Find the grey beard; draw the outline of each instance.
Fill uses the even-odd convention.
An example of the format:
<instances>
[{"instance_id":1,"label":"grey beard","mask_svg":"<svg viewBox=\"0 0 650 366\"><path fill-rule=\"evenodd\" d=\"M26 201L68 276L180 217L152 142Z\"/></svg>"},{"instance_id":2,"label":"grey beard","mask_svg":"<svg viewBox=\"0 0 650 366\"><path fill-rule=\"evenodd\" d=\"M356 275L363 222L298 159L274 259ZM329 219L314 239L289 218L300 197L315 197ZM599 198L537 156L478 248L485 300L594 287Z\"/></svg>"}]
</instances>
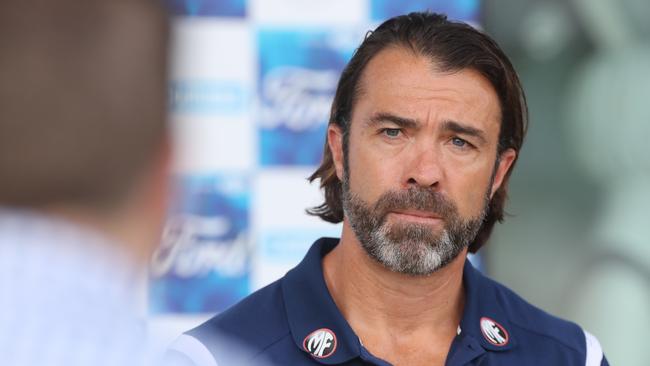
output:
<instances>
[{"instance_id":1,"label":"grey beard","mask_svg":"<svg viewBox=\"0 0 650 366\"><path fill-rule=\"evenodd\" d=\"M391 271L414 276L427 276L444 267L456 258L475 238L486 216L489 193L485 197L484 207L478 216L467 219L461 218L455 204L443 195L425 188L415 187L402 191L390 191L383 194L372 207L349 189L348 179L343 180L343 208L354 233L368 255ZM386 217L389 212L398 209L414 209L434 213L442 218L445 224L441 232L437 235L428 225L414 223L389 225L386 221Z\"/></svg>"}]
</instances>

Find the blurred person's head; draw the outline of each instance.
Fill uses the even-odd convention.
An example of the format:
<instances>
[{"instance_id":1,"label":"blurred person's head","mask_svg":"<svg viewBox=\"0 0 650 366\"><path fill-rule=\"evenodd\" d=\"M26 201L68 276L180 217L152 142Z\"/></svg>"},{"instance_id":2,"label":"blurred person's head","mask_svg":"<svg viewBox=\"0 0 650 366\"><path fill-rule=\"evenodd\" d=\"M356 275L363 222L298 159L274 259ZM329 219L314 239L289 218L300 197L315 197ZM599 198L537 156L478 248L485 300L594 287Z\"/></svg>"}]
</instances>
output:
<instances>
[{"instance_id":1,"label":"blurred person's head","mask_svg":"<svg viewBox=\"0 0 650 366\"><path fill-rule=\"evenodd\" d=\"M486 242L496 222L503 220L508 180L522 145L527 125L527 108L520 81L509 60L492 39L466 24L448 21L444 16L428 13L414 13L390 19L368 34L343 72L338 84L331 111L323 162L309 180L319 179L325 194L325 203L308 211L330 222L348 222L355 234L370 256L397 271L414 274L426 274L443 266L469 246L469 251L475 252ZM444 223L442 227L391 219L391 214L400 213L434 215ZM422 264L428 256L430 264Z\"/></svg>"},{"instance_id":2,"label":"blurred person's head","mask_svg":"<svg viewBox=\"0 0 650 366\"><path fill-rule=\"evenodd\" d=\"M5 0L0 3L0 205L42 211L92 226L131 246L139 254L145 254L157 237L166 209L170 149L166 124L166 97L168 19L160 2L151 0Z\"/></svg>"}]
</instances>

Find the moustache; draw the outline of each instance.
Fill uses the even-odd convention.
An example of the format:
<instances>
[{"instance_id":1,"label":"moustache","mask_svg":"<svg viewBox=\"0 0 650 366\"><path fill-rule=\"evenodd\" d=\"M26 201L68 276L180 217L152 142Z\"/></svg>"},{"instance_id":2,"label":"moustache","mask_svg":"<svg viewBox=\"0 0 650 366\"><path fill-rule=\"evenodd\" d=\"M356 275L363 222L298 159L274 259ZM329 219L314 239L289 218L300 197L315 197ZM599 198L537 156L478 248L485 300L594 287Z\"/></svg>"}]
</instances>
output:
<instances>
[{"instance_id":1,"label":"moustache","mask_svg":"<svg viewBox=\"0 0 650 366\"><path fill-rule=\"evenodd\" d=\"M389 191L382 194L373 207L375 217L380 217L382 222L389 212L396 210L416 210L433 214L446 220L458 216L456 205L447 197L444 194L420 187L412 187L408 189L399 191Z\"/></svg>"}]
</instances>

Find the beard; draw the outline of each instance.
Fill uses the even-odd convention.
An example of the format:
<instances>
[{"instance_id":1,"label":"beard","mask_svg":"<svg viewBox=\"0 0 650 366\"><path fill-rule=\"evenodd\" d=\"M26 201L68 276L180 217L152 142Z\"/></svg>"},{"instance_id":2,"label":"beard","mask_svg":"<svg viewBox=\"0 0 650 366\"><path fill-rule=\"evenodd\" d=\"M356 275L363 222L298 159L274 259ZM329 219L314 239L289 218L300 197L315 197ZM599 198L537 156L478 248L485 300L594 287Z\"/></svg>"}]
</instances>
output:
<instances>
[{"instance_id":1,"label":"beard","mask_svg":"<svg viewBox=\"0 0 650 366\"><path fill-rule=\"evenodd\" d=\"M459 215L456 205L441 193L422 187L412 187L407 190L389 191L382 194L374 205L370 205L350 190L347 175L342 183L342 191L343 209L352 229L361 245L369 256L393 272L416 276L429 275L449 264L453 260L474 240L486 216L490 197L488 187L481 212L475 217L464 218ZM388 223L385 218L393 210L418 210L439 216L444 223L443 229L437 231L429 225L417 223Z\"/></svg>"}]
</instances>

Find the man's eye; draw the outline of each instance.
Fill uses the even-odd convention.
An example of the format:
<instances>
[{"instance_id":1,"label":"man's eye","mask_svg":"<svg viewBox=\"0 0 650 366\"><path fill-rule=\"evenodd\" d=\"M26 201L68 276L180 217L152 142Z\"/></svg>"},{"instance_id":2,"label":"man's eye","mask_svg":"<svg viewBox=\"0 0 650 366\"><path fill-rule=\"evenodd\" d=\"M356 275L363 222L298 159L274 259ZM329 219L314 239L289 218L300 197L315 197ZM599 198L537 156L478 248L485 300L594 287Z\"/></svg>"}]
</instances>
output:
<instances>
[{"instance_id":1,"label":"man's eye","mask_svg":"<svg viewBox=\"0 0 650 366\"><path fill-rule=\"evenodd\" d=\"M388 137L393 138L397 137L400 135L401 131L400 129L392 128L387 128L382 130L382 133Z\"/></svg>"},{"instance_id":2,"label":"man's eye","mask_svg":"<svg viewBox=\"0 0 650 366\"><path fill-rule=\"evenodd\" d=\"M451 139L452 144L458 147L468 147L469 145L469 143L461 138L456 137Z\"/></svg>"}]
</instances>

